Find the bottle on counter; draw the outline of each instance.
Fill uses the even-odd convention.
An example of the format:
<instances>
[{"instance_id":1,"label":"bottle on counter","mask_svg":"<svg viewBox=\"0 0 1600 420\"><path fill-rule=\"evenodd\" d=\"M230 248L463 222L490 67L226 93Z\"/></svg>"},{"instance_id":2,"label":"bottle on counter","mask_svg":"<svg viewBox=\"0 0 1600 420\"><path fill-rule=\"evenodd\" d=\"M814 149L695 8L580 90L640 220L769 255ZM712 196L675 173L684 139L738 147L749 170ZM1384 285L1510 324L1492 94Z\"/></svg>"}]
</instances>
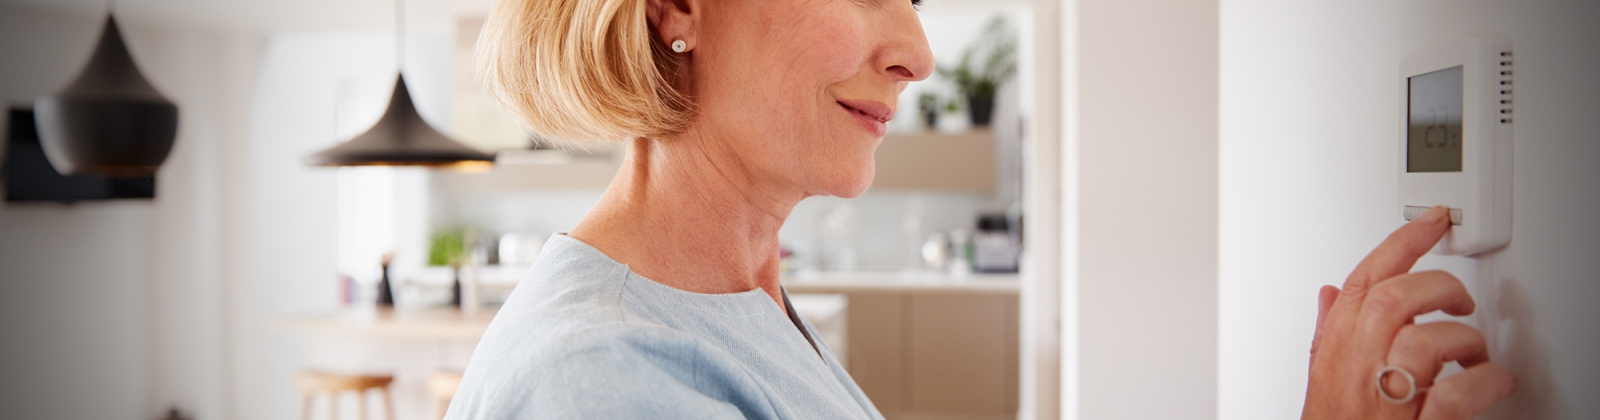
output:
<instances>
[{"instance_id":1,"label":"bottle on counter","mask_svg":"<svg viewBox=\"0 0 1600 420\"><path fill-rule=\"evenodd\" d=\"M394 253L385 253L382 258L381 265L381 274L380 279L377 285L376 301L377 307L388 308L392 308L395 303L390 278L390 266L394 256Z\"/></svg>"},{"instance_id":2,"label":"bottle on counter","mask_svg":"<svg viewBox=\"0 0 1600 420\"><path fill-rule=\"evenodd\" d=\"M951 230L949 234L950 246L950 259L947 266L950 274L959 276L973 273L973 233L966 229L958 228Z\"/></svg>"}]
</instances>

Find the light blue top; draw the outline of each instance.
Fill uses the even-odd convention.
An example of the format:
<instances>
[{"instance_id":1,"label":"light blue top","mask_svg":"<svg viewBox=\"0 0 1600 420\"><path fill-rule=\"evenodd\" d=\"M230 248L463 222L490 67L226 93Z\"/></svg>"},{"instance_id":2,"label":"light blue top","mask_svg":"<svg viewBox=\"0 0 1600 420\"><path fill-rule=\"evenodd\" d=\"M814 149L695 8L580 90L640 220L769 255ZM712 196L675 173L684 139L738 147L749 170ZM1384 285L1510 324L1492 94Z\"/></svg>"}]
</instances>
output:
<instances>
[{"instance_id":1,"label":"light blue top","mask_svg":"<svg viewBox=\"0 0 1600 420\"><path fill-rule=\"evenodd\" d=\"M548 241L529 275L515 289L478 344L447 414L446 419L842 419L879 419L883 418L819 338L813 347L808 337L819 337L809 324L781 310L763 290L718 295L694 293L672 288L641 276L587 244L564 235L555 235Z\"/></svg>"}]
</instances>

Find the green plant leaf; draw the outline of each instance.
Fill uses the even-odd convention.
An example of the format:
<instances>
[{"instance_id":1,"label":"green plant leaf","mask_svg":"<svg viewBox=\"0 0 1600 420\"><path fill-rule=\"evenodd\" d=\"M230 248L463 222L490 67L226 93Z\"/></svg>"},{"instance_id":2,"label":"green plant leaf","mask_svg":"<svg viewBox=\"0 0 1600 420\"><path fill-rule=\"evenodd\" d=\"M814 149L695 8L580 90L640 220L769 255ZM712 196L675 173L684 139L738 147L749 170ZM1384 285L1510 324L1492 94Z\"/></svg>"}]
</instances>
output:
<instances>
[{"instance_id":1,"label":"green plant leaf","mask_svg":"<svg viewBox=\"0 0 1600 420\"><path fill-rule=\"evenodd\" d=\"M999 87L1016 75L1017 69L1017 42L1004 17L996 16L987 23L977 41L966 49L955 66L936 65L937 73L953 82L963 97L995 97ZM981 62L981 68L975 68L976 62Z\"/></svg>"},{"instance_id":2,"label":"green plant leaf","mask_svg":"<svg viewBox=\"0 0 1600 420\"><path fill-rule=\"evenodd\" d=\"M427 265L434 266L449 266L456 267L461 265L465 260L467 252L466 241L466 231L462 229L454 229L434 234L431 240Z\"/></svg>"}]
</instances>

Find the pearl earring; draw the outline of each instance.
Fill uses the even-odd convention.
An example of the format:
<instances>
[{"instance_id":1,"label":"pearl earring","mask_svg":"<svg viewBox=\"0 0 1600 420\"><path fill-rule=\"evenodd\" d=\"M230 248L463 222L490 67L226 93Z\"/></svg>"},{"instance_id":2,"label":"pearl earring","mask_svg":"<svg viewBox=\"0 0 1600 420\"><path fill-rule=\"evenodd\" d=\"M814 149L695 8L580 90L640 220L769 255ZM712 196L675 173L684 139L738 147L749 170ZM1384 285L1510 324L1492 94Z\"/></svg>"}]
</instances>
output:
<instances>
[{"instance_id":1,"label":"pearl earring","mask_svg":"<svg viewBox=\"0 0 1600 420\"><path fill-rule=\"evenodd\" d=\"M682 53L687 49L686 44L682 39L677 39L672 42L671 47L674 52L678 53Z\"/></svg>"}]
</instances>

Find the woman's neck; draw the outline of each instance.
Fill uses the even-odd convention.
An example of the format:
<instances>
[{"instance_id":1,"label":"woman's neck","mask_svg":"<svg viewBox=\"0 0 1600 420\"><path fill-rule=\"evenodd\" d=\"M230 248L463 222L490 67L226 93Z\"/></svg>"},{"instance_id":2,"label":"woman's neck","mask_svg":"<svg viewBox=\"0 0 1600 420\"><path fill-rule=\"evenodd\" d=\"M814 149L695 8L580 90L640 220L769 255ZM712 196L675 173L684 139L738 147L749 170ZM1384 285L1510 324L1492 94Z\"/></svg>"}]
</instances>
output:
<instances>
[{"instance_id":1,"label":"woman's neck","mask_svg":"<svg viewBox=\"0 0 1600 420\"><path fill-rule=\"evenodd\" d=\"M621 170L593 209L569 235L593 246L643 276L679 290L720 295L762 288L785 311L779 283L779 252L778 231L794 205L804 198L803 194L780 191L762 184L734 158L735 154L697 136L686 136L660 141L641 139L632 141Z\"/></svg>"}]
</instances>

